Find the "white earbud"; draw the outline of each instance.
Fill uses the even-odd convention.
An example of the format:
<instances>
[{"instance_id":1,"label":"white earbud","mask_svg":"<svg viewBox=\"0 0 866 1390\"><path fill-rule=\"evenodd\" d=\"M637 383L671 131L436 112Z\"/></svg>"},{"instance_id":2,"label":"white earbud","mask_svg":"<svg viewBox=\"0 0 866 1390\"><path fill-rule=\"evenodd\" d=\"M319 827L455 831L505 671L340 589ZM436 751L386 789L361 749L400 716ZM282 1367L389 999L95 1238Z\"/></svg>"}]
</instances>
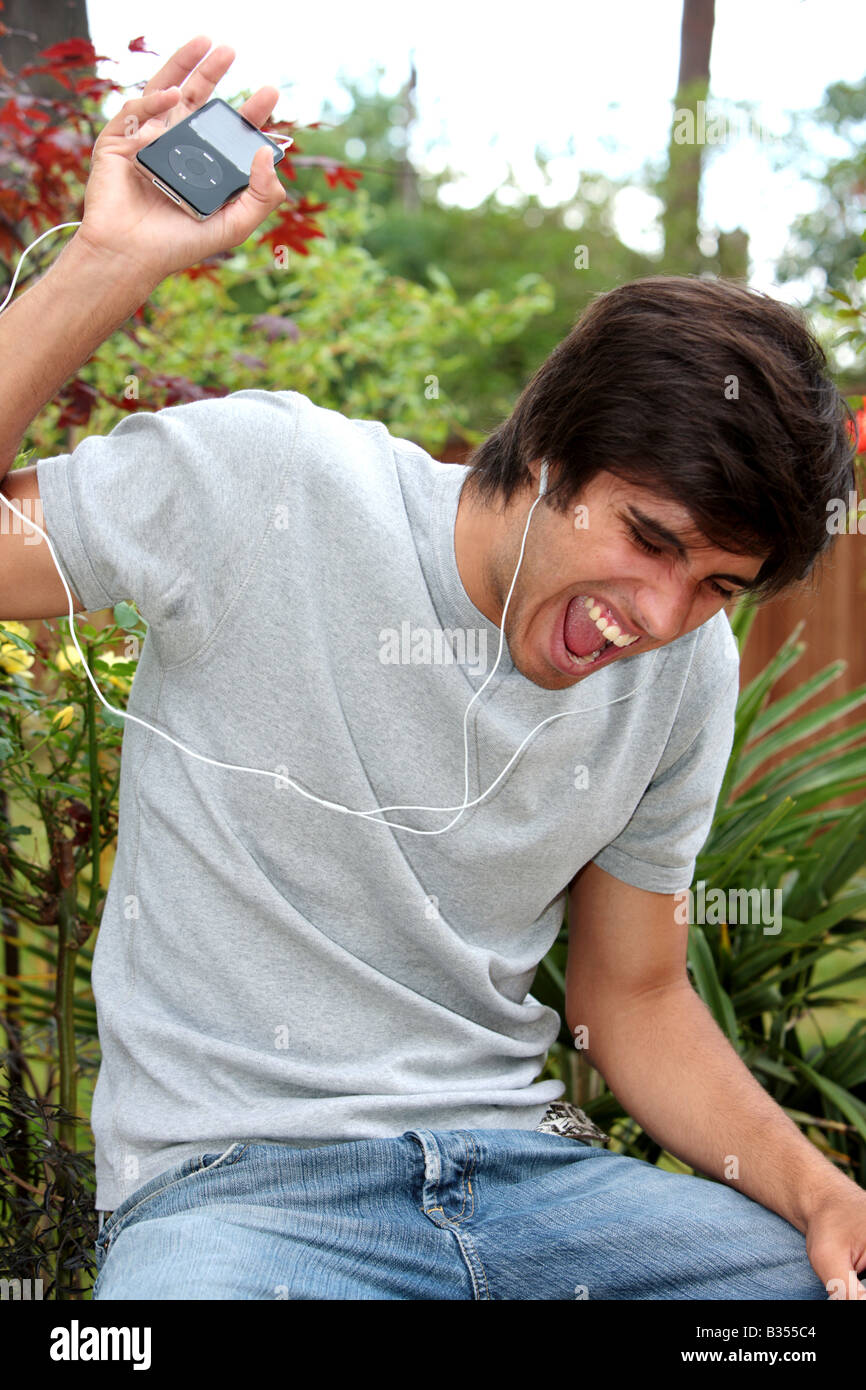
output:
<instances>
[{"instance_id":1,"label":"white earbud","mask_svg":"<svg viewBox=\"0 0 866 1390\"><path fill-rule=\"evenodd\" d=\"M539 497L545 495L547 491L548 474L549 466L547 460L544 460L541 466L539 482Z\"/></svg>"}]
</instances>

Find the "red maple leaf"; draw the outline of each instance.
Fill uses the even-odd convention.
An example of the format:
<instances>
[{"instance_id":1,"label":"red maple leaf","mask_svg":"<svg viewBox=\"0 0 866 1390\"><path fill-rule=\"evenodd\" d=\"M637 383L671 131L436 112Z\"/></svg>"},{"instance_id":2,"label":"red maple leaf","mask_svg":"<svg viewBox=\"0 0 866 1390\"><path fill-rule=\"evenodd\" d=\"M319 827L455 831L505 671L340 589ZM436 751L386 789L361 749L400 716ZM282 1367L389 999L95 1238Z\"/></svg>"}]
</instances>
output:
<instances>
[{"instance_id":1,"label":"red maple leaf","mask_svg":"<svg viewBox=\"0 0 866 1390\"><path fill-rule=\"evenodd\" d=\"M0 125L7 126L21 134L28 136L32 134L31 128L24 118L21 108L15 98L10 98L0 110Z\"/></svg>"},{"instance_id":2,"label":"red maple leaf","mask_svg":"<svg viewBox=\"0 0 866 1390\"><path fill-rule=\"evenodd\" d=\"M272 120L268 122L267 128L267 132L290 133L296 129L297 122L285 119L279 120Z\"/></svg>"},{"instance_id":3,"label":"red maple leaf","mask_svg":"<svg viewBox=\"0 0 866 1390\"><path fill-rule=\"evenodd\" d=\"M37 64L29 64L22 67L20 70L20 76L43 75L48 75L53 76L56 81L69 90L72 90L72 85L69 79L58 66L50 65L41 66Z\"/></svg>"},{"instance_id":4,"label":"red maple leaf","mask_svg":"<svg viewBox=\"0 0 866 1390\"><path fill-rule=\"evenodd\" d=\"M157 374L150 377L150 385L156 391L162 391L165 397L163 404L170 405L229 395L229 387L207 387L178 375Z\"/></svg>"},{"instance_id":5,"label":"red maple leaf","mask_svg":"<svg viewBox=\"0 0 866 1390\"><path fill-rule=\"evenodd\" d=\"M49 75L66 88L72 91L72 85L64 70L68 68L91 67L100 61L109 61L105 55L97 55L93 45L89 40L79 39L69 39L58 43L40 51L38 56L45 61L41 63L27 64L20 69L20 76L41 75Z\"/></svg>"},{"instance_id":6,"label":"red maple leaf","mask_svg":"<svg viewBox=\"0 0 866 1390\"><path fill-rule=\"evenodd\" d=\"M332 189L342 182L350 191L355 191L357 184L363 177L363 172L350 169L342 165L337 165L329 169L324 170L326 180Z\"/></svg>"},{"instance_id":7,"label":"red maple leaf","mask_svg":"<svg viewBox=\"0 0 866 1390\"><path fill-rule=\"evenodd\" d=\"M202 277L207 278L215 283L219 283L221 278L217 267L212 264L205 262L188 268L182 272L186 277L194 280Z\"/></svg>"},{"instance_id":8,"label":"red maple leaf","mask_svg":"<svg viewBox=\"0 0 866 1390\"><path fill-rule=\"evenodd\" d=\"M154 51L145 47L146 41L143 35L130 41L127 49L131 52L136 52L149 53L158 56Z\"/></svg>"},{"instance_id":9,"label":"red maple leaf","mask_svg":"<svg viewBox=\"0 0 866 1390\"><path fill-rule=\"evenodd\" d=\"M314 222L313 215L327 207L326 203L315 203L304 196L278 210L278 219L274 226L259 238L259 244L268 243L275 249L281 245L285 245L299 254L305 255L309 254L307 242L317 237L321 238L326 235Z\"/></svg>"},{"instance_id":10,"label":"red maple leaf","mask_svg":"<svg viewBox=\"0 0 866 1390\"><path fill-rule=\"evenodd\" d=\"M59 428L86 425L96 402L98 394L95 388L76 378L71 381L58 395L57 399L61 402L62 408L56 424Z\"/></svg>"},{"instance_id":11,"label":"red maple leaf","mask_svg":"<svg viewBox=\"0 0 866 1390\"><path fill-rule=\"evenodd\" d=\"M0 216L6 218L9 222L14 223L22 220L26 213L28 206L26 201L15 189L0 187Z\"/></svg>"},{"instance_id":12,"label":"red maple leaf","mask_svg":"<svg viewBox=\"0 0 866 1390\"><path fill-rule=\"evenodd\" d=\"M88 76L75 80L74 87L76 94L84 95L93 99L100 99L112 91L123 91L122 86L110 79Z\"/></svg>"},{"instance_id":13,"label":"red maple leaf","mask_svg":"<svg viewBox=\"0 0 866 1390\"><path fill-rule=\"evenodd\" d=\"M303 194L297 202L297 210L304 214L312 214L326 209L329 205L325 202L314 202Z\"/></svg>"},{"instance_id":14,"label":"red maple leaf","mask_svg":"<svg viewBox=\"0 0 866 1390\"><path fill-rule=\"evenodd\" d=\"M38 56L52 64L72 66L91 66L100 61L110 61L106 55L97 55L91 41L79 38L71 38L57 43L39 52Z\"/></svg>"}]
</instances>

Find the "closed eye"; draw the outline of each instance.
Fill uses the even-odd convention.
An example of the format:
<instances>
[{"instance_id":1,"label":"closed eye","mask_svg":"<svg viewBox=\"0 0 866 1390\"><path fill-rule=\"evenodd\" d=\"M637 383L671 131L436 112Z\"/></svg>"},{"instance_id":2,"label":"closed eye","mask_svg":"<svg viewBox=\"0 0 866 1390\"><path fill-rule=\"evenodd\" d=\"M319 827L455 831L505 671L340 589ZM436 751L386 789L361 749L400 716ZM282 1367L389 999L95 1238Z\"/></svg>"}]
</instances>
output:
<instances>
[{"instance_id":1,"label":"closed eye","mask_svg":"<svg viewBox=\"0 0 866 1390\"><path fill-rule=\"evenodd\" d=\"M632 523L627 523L633 542L646 553L654 555L660 555L664 553L662 549L648 541L635 527ZM727 601L734 597L737 591L724 588L713 580L706 580L711 589Z\"/></svg>"}]
</instances>

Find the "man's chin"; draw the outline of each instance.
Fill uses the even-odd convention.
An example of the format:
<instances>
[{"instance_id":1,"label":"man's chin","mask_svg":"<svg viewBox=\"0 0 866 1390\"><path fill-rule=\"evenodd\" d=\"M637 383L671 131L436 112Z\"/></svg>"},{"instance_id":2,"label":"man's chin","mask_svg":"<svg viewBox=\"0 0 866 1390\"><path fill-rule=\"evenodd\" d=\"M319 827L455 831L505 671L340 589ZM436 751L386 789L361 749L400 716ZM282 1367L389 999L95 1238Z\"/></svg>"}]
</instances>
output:
<instances>
[{"instance_id":1,"label":"man's chin","mask_svg":"<svg viewBox=\"0 0 866 1390\"><path fill-rule=\"evenodd\" d=\"M588 668L582 672L576 672L573 676L569 676L548 664L543 670L525 663L517 656L513 655L512 659L516 670L526 679L538 687L552 691L567 689L587 679L592 673L593 668Z\"/></svg>"}]
</instances>

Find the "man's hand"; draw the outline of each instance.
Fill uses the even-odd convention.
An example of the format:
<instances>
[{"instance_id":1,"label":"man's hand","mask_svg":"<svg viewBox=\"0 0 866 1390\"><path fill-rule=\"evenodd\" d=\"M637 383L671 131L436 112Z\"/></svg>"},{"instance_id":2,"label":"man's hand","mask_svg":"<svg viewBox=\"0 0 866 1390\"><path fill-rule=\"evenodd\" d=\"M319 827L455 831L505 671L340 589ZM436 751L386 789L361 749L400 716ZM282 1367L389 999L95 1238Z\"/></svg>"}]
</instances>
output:
<instances>
[{"instance_id":1,"label":"man's hand","mask_svg":"<svg viewBox=\"0 0 866 1390\"><path fill-rule=\"evenodd\" d=\"M861 1282L857 1272L866 1257L866 1193L847 1178L817 1204L809 1216L806 1232L806 1247L811 1265L826 1287L831 1300L866 1299L866 1285Z\"/></svg>"},{"instance_id":2,"label":"man's hand","mask_svg":"<svg viewBox=\"0 0 866 1390\"><path fill-rule=\"evenodd\" d=\"M186 118L212 97L215 87L234 61L234 50L224 45L211 49L209 38L200 35L183 45L146 85L140 98L129 100L103 129L94 145L91 171L85 190L83 222L74 239L105 258L129 262L131 274L154 287L171 272L187 268L207 257L241 244L286 197L267 148L258 151L253 161L249 186L238 198L203 222L198 222L171 202L135 166L135 153L179 121ZM265 85L238 109L259 128L269 119L279 95L277 88Z\"/></svg>"},{"instance_id":3,"label":"man's hand","mask_svg":"<svg viewBox=\"0 0 866 1390\"><path fill-rule=\"evenodd\" d=\"M4 406L0 416L0 481L11 466L22 437L40 409L98 348L147 298L165 276L243 242L284 199L284 190L274 170L272 154L264 147L253 161L250 185L239 198L203 222L196 221L169 200L133 166L135 153L171 125L191 114L212 96L215 85L233 63L234 51L224 46L210 50L210 39L199 36L183 46L150 81L141 97L128 103L105 127L95 143L82 223L41 277L0 313L0 382ZM279 97L276 87L261 87L239 110L261 129Z\"/></svg>"}]
</instances>

